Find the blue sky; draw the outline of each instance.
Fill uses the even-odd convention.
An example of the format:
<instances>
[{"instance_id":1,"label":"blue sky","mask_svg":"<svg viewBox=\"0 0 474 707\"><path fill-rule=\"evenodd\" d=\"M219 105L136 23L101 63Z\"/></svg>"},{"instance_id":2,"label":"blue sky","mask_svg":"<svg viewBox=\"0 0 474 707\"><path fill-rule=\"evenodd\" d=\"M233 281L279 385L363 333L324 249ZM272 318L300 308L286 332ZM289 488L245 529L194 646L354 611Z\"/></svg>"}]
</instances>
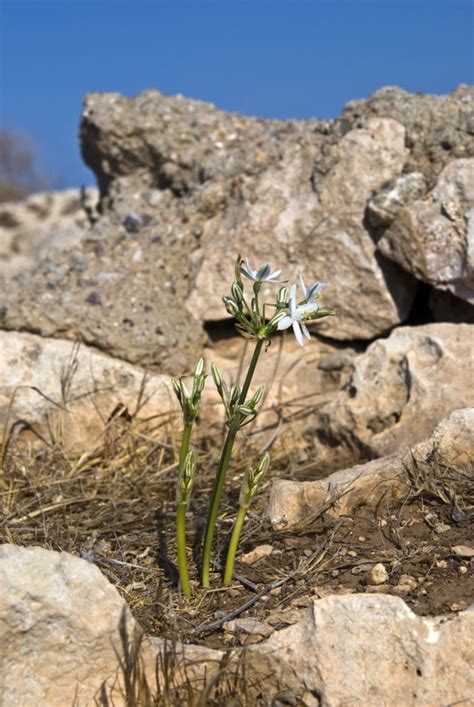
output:
<instances>
[{"instance_id":1,"label":"blue sky","mask_svg":"<svg viewBox=\"0 0 474 707\"><path fill-rule=\"evenodd\" d=\"M349 99L364 97L383 85L398 85L410 91L446 93L460 83L473 83L473 1L467 0L17 0L1 0L0 115L2 126L22 130L32 135L55 185L66 186L94 183L93 176L82 163L76 137L83 95L90 91L118 91L130 97L147 88L157 88L168 94L178 93L214 103L221 109L278 118L335 117Z\"/></svg>"}]
</instances>

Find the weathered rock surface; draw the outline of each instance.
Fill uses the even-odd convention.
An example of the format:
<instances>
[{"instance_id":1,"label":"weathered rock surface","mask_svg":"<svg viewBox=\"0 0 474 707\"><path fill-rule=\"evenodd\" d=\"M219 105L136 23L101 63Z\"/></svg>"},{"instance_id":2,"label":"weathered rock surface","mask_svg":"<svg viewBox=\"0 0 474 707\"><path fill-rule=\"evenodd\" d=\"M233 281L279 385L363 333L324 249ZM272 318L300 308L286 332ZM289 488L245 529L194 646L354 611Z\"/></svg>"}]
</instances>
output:
<instances>
[{"instance_id":1,"label":"weathered rock surface","mask_svg":"<svg viewBox=\"0 0 474 707\"><path fill-rule=\"evenodd\" d=\"M16 423L19 432L26 422L45 438L60 442L70 451L81 452L89 450L92 444L99 439L111 417L120 407L138 421L161 414L179 410L169 376L148 373L143 369L111 357L88 346L22 332L0 331L0 429L9 416L9 425ZM262 354L251 389L266 384L266 398L254 429L259 430L258 445L273 437L278 427L278 445L301 446L305 419L315 407L325 403L347 378L355 352L351 349L339 351L331 344L312 341L302 350L290 336L281 347L277 341ZM229 382L236 382L245 342L240 336L217 341L212 348L204 351L207 371L212 361L218 364ZM209 377L201 403L201 418L209 425L223 425L223 409L213 382ZM247 349L245 360L251 355Z\"/></svg>"},{"instance_id":2,"label":"weathered rock surface","mask_svg":"<svg viewBox=\"0 0 474 707\"><path fill-rule=\"evenodd\" d=\"M470 699L474 685L470 668L474 659L472 636L474 613L466 610L451 617L428 619L415 616L399 597L366 595L328 596L312 602L302 620L286 629L274 631L268 639L245 649L245 668L251 685L269 698L306 706L352 704L356 694L360 704L409 705L426 707ZM67 704L92 704L100 691L119 706L126 702L120 683L118 656L123 657L123 635L126 628L129 656L133 653L133 641L140 633L124 602L95 566L70 555L41 549L3 545L0 549L0 570L3 590L0 600L0 642L2 703L14 706L62 707ZM167 677L177 685L186 678L202 690L204 673L209 681L222 662L223 652L195 646L183 646L178 672ZM143 667L153 692L156 658L169 649L163 641L152 639L143 644ZM236 648L225 662L229 670L242 659L242 652Z\"/></svg>"},{"instance_id":3,"label":"weathered rock surface","mask_svg":"<svg viewBox=\"0 0 474 707\"><path fill-rule=\"evenodd\" d=\"M437 287L448 289L458 297L474 303L474 159L459 159L449 163L440 174L435 187L425 198L416 200L412 203L398 210L393 221L378 242L380 252L398 264L405 270L416 277Z\"/></svg>"},{"instance_id":4,"label":"weathered rock surface","mask_svg":"<svg viewBox=\"0 0 474 707\"><path fill-rule=\"evenodd\" d=\"M384 224L427 199L439 176L445 193L456 191L458 176L455 167L474 155L471 120L474 91L463 85L448 96L413 95L396 88L382 89L365 101L351 102L336 121L274 121L227 114L205 103L148 91L131 100L116 94L92 94L86 98L81 127L82 150L87 163L96 171L102 195L98 216L79 244L66 251L45 255L35 270L18 274L0 296L0 324L4 329L27 331L49 337L74 339L79 333L83 341L132 363L157 367L161 372L182 373L192 366L204 342L202 323L227 318L220 299L232 278L234 260L239 250L255 263L268 260L283 267L289 278L301 267L308 279L328 279L327 299L341 314L317 324L320 332L342 340L373 338L408 318L417 286L414 278L380 253L376 241L383 234L369 221L371 212Z\"/></svg>"},{"instance_id":5,"label":"weathered rock surface","mask_svg":"<svg viewBox=\"0 0 474 707\"><path fill-rule=\"evenodd\" d=\"M292 689L296 698L295 704L312 706L360 705L400 705L429 707L470 699L474 686L470 665L474 657L472 634L474 611L465 611L451 618L424 619L414 615L399 597L373 595L352 595L348 596L332 596L313 602L302 622L284 630L275 632L268 640L252 649L252 664L263 655L267 656L268 666L287 689Z\"/></svg>"},{"instance_id":6,"label":"weathered rock surface","mask_svg":"<svg viewBox=\"0 0 474 707\"><path fill-rule=\"evenodd\" d=\"M397 328L387 339L379 339L354 360L354 367L348 383L330 402L315 413L315 424L307 429L314 442L314 452L318 459L331 459L340 466L355 458L368 459L383 456L415 443L426 437L444 416L455 409L471 405L473 401L472 381L472 327L467 324L438 323L415 327Z\"/></svg>"},{"instance_id":7,"label":"weathered rock surface","mask_svg":"<svg viewBox=\"0 0 474 707\"><path fill-rule=\"evenodd\" d=\"M131 640L138 630L124 600L94 565L66 553L59 553L36 547L25 548L3 544L0 548L0 660L2 667L0 674L0 703L14 707L33 705L37 707L52 707L76 704L83 705L92 704L103 683L109 679L113 682L118 672L118 655L122 655L119 628L121 624Z\"/></svg>"},{"instance_id":8,"label":"weathered rock surface","mask_svg":"<svg viewBox=\"0 0 474 707\"><path fill-rule=\"evenodd\" d=\"M298 267L302 268L307 280L328 279L327 301L341 313L334 321L318 325L318 330L338 339L370 338L388 329L408 315L414 292L414 283L389 267L383 269L375 254L375 244L363 224L366 202L383 183L400 172L408 156L403 125L391 120L373 118L364 126L350 131L333 146L327 148L334 152L334 165L326 175L314 179L314 166L318 161L324 142L317 132L300 127L300 135L286 136L278 162L269 166L257 179L245 178L240 199L230 200L226 209L207 221L202 238L202 261L194 288L188 301L191 309L206 319L222 319L222 306L216 295L224 282L231 280L236 252L252 254L253 261L286 265L285 276L293 278Z\"/></svg>"},{"instance_id":9,"label":"weathered rock surface","mask_svg":"<svg viewBox=\"0 0 474 707\"><path fill-rule=\"evenodd\" d=\"M89 450L98 441L112 415L124 410L140 419L176 409L177 405L169 383L169 377L156 375L144 378L145 372L127 363L110 357L86 346L76 346L71 342L45 338L26 333L0 331L0 429L8 419L9 424L26 422L43 436L61 444L65 449L79 451Z\"/></svg>"},{"instance_id":10,"label":"weathered rock surface","mask_svg":"<svg viewBox=\"0 0 474 707\"><path fill-rule=\"evenodd\" d=\"M30 271L44 258L55 251L69 249L77 245L90 227L90 219L98 217L95 209L99 196L97 189L88 187L82 196L78 189L53 192L37 193L20 202L2 203L0 207L0 280L13 277L20 273Z\"/></svg>"},{"instance_id":11,"label":"weathered rock surface","mask_svg":"<svg viewBox=\"0 0 474 707\"><path fill-rule=\"evenodd\" d=\"M333 518L343 515L355 514L362 509L377 509L383 500L384 506L416 492L416 484L424 479L428 485L436 481L437 469L449 469L466 479L474 479L474 407L454 411L439 424L428 438L409 449L403 448L395 454L336 472L323 479L305 482L278 480L273 483L266 514L275 529L288 528L302 524L308 526L314 518L322 514L326 517Z\"/></svg>"}]
</instances>

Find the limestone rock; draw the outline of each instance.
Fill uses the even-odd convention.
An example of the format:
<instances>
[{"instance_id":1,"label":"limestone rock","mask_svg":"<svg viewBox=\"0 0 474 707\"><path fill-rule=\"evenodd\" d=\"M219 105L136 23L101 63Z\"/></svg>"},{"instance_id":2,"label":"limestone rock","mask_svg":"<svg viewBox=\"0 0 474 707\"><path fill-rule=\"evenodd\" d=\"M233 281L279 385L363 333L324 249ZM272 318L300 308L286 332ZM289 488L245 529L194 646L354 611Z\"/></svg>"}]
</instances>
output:
<instances>
[{"instance_id":1,"label":"limestone rock","mask_svg":"<svg viewBox=\"0 0 474 707\"><path fill-rule=\"evenodd\" d=\"M0 280L12 277L19 273L31 270L44 258L54 251L70 249L78 244L90 227L89 219L97 216L95 209L98 198L98 191L94 188L87 188L82 197L78 188L54 192L36 193L19 202L4 203L0 204Z\"/></svg>"},{"instance_id":2,"label":"limestone rock","mask_svg":"<svg viewBox=\"0 0 474 707\"><path fill-rule=\"evenodd\" d=\"M226 209L207 222L202 239L202 264L188 302L191 309L205 319L222 319L222 305L216 296L221 283L231 280L236 252L251 254L254 262L269 262L284 268L285 277L294 278L299 267L308 281L328 279L327 302L338 310L340 317L317 325L316 329L337 339L370 338L392 326L408 314L414 292L414 284L399 273L382 267L375 254L375 245L363 225L366 201L385 181L399 172L407 156L403 127L394 121L374 119L365 126L352 131L330 148L334 153L334 167L328 174L312 182L311 177L321 147L310 132L286 140L279 163L270 166L251 184L245 183L244 196L240 201L229 201ZM386 287L384 276L393 286L390 292ZM357 299L358 307L351 305Z\"/></svg>"},{"instance_id":3,"label":"limestone rock","mask_svg":"<svg viewBox=\"0 0 474 707\"><path fill-rule=\"evenodd\" d=\"M315 424L308 426L308 436L313 436L315 456L319 459L330 459L340 467L355 458L368 459L393 453L401 448L412 445L427 436L441 419L455 409L470 405L473 401L471 380L472 374L469 365L472 355L472 326L465 324L440 323L394 330L387 339L378 339L362 354L355 359L353 371L348 383L330 402L314 414Z\"/></svg>"},{"instance_id":4,"label":"limestone rock","mask_svg":"<svg viewBox=\"0 0 474 707\"><path fill-rule=\"evenodd\" d=\"M76 346L72 342L44 338L26 333L0 331L0 429L8 421L10 425L23 420L43 436L60 443L70 451L82 452L98 442L110 417L120 411L120 405L130 416L137 412L138 419L177 409L168 376L149 376L145 379L145 372L122 361L114 359L86 346Z\"/></svg>"},{"instance_id":5,"label":"limestone rock","mask_svg":"<svg viewBox=\"0 0 474 707\"><path fill-rule=\"evenodd\" d=\"M312 706L354 704L354 695L358 705L400 705L426 707L469 699L474 687L471 666L474 659L474 647L471 636L474 625L474 612L466 611L451 618L426 619L414 615L400 598L386 595L369 595L329 596L311 604L304 620L294 626L276 632L264 643L250 649L253 664L266 658L266 665L286 688L295 691L298 704Z\"/></svg>"},{"instance_id":6,"label":"limestone rock","mask_svg":"<svg viewBox=\"0 0 474 707\"><path fill-rule=\"evenodd\" d=\"M396 454L336 472L323 479L305 482L278 480L273 483L266 513L273 527L278 530L300 525L310 527L315 518L323 514L330 518L356 513L362 508L375 510L380 504L382 498L391 501L399 500L416 491L416 483L424 480L428 483L434 476L436 468L450 468L461 476L471 478L474 474L474 407L454 411L440 423L429 437L410 449L403 449Z\"/></svg>"},{"instance_id":7,"label":"limestone rock","mask_svg":"<svg viewBox=\"0 0 474 707\"><path fill-rule=\"evenodd\" d=\"M378 90L366 100L353 100L345 106L341 115L336 121L335 128L343 132L373 116L390 118L405 126L407 146L411 152L404 168L404 174L421 171L429 187L433 186L439 173L452 160L474 156L474 137L473 122L474 90L472 86L460 85L452 93L445 95L433 95L407 92L397 86L387 86Z\"/></svg>"},{"instance_id":8,"label":"limestone rock","mask_svg":"<svg viewBox=\"0 0 474 707\"><path fill-rule=\"evenodd\" d=\"M458 297L474 304L474 159L459 159L449 163L440 174L435 187L425 198L417 200L398 211L395 219L378 242L379 251L398 264L405 270L416 277L437 287L448 289Z\"/></svg>"},{"instance_id":9,"label":"limestone rock","mask_svg":"<svg viewBox=\"0 0 474 707\"><path fill-rule=\"evenodd\" d=\"M75 704L92 704L103 682L114 680L118 671L117 653L121 654L120 626L132 640L139 632L124 600L94 565L66 553L59 553L36 547L25 548L3 544L0 549L0 660L2 667L0 678L0 702L11 707L30 705L37 707L58 707Z\"/></svg>"},{"instance_id":10,"label":"limestone rock","mask_svg":"<svg viewBox=\"0 0 474 707\"><path fill-rule=\"evenodd\" d=\"M426 182L423 174L419 172L413 172L409 174L399 176L383 184L381 190L368 201L367 208L367 215L372 226L376 228L390 225L401 208L411 202L425 195L427 188Z\"/></svg>"}]
</instances>

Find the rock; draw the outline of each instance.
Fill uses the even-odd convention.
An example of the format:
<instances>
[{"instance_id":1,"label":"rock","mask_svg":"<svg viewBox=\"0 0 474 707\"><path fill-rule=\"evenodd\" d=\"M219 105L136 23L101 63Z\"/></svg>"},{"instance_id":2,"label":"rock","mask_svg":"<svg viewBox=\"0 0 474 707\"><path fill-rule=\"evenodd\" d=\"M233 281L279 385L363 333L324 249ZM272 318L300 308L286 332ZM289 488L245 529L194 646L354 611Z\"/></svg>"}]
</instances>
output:
<instances>
[{"instance_id":1,"label":"rock","mask_svg":"<svg viewBox=\"0 0 474 707\"><path fill-rule=\"evenodd\" d=\"M379 585L388 581L389 575L385 567L382 563L378 563L374 565L369 574L369 577L373 585Z\"/></svg>"},{"instance_id":2,"label":"rock","mask_svg":"<svg viewBox=\"0 0 474 707\"><path fill-rule=\"evenodd\" d=\"M448 289L458 297L474 304L474 159L459 159L449 163L439 175L436 185L426 197L415 201L397 212L396 217L377 244L381 253L395 262L408 272L420 279L442 289Z\"/></svg>"},{"instance_id":3,"label":"rock","mask_svg":"<svg viewBox=\"0 0 474 707\"><path fill-rule=\"evenodd\" d=\"M32 270L44 258L55 251L70 249L78 244L90 228L90 219L97 217L95 206L98 200L98 191L93 188L87 188L82 196L78 189L33 194L22 201L0 204L0 281L13 277L19 273Z\"/></svg>"},{"instance_id":4,"label":"rock","mask_svg":"<svg viewBox=\"0 0 474 707\"><path fill-rule=\"evenodd\" d=\"M370 96L367 100L354 100L345 106L341 115L336 121L334 128L343 132L373 116L393 119L405 126L406 140L410 153L404 168L404 174L421 171L429 187L433 186L439 173L451 160L474 156L473 119L474 91L472 87L467 85L461 85L449 95L438 96L416 93L412 94L394 86L383 87Z\"/></svg>"},{"instance_id":5,"label":"rock","mask_svg":"<svg viewBox=\"0 0 474 707\"><path fill-rule=\"evenodd\" d=\"M394 121L373 118L366 126L353 130L327 149L333 151L334 167L325 176L311 182L311 175L322 148L316 132L305 132L300 126L300 135L287 135L281 146L282 155L278 163L271 165L253 183L245 183L246 190L251 190L252 197L228 202L227 208L208 221L202 237L203 261L188 303L190 308L199 316L208 319L222 319L222 307L217 295L221 282L232 278L236 252L252 254L254 261L269 261L284 267L285 277L294 278L297 267L302 268L307 280L325 279L329 281L327 300L341 315L332 322L318 324L318 331L337 339L371 338L406 317L414 294L414 285L410 280L398 281L399 273L383 270L376 258L374 242L363 226L365 206L371 194L387 180L399 172L407 156L403 127ZM318 248L308 251L307 243L310 238L317 238ZM383 272L393 286L391 295L382 281ZM355 308L347 304L356 297L361 305ZM370 291L370 304L363 301ZM367 308L371 309L373 316L366 317Z\"/></svg>"},{"instance_id":6,"label":"rock","mask_svg":"<svg viewBox=\"0 0 474 707\"><path fill-rule=\"evenodd\" d=\"M460 557L470 559L474 557L474 548L464 545L458 545L451 547L454 554Z\"/></svg>"},{"instance_id":7,"label":"rock","mask_svg":"<svg viewBox=\"0 0 474 707\"><path fill-rule=\"evenodd\" d=\"M382 185L381 190L368 201L367 206L367 215L371 225L375 228L386 227L391 224L400 209L415 200L425 195L427 188L426 182L423 174L419 172L413 172L406 175L402 175L388 181Z\"/></svg>"},{"instance_id":8,"label":"rock","mask_svg":"<svg viewBox=\"0 0 474 707\"><path fill-rule=\"evenodd\" d=\"M268 639L247 647L244 657L241 649L224 652L191 645L178 646L179 666L166 676L175 695L195 682L202 688L203 681L211 681L224 664L230 675L245 660L245 672L248 690L264 690L268 699L284 700L290 695L293 703L315 707L320 704L349 704L355 693L361 704L399 704L425 707L462 701L473 690L471 667L474 657L474 651L471 639L474 613L453 606L454 615L429 619L415 616L398 597L367 594L331 596L311 601L306 611L294 614L303 617L296 624L280 631L246 618L235 620L231 629L272 632ZM95 566L70 555L37 548L24 548L5 544L0 550L0 568L3 592L0 598L0 654L2 661L2 701L9 705L33 705L53 707L69 704L92 704L99 694L117 705L125 704L118 665L126 647L129 656L133 655L141 634L124 602ZM153 692L156 669L160 681L169 646L164 640L154 638L142 642L141 665Z\"/></svg>"},{"instance_id":9,"label":"rock","mask_svg":"<svg viewBox=\"0 0 474 707\"><path fill-rule=\"evenodd\" d=\"M0 682L1 703L12 706L33 705L40 707L58 707L75 704L92 704L103 683L115 681L118 671L118 655L122 655L120 630L132 640L140 634L140 629L134 621L124 600L94 565L66 553L59 553L36 547L24 548L11 545L1 545L0 551L0 660L2 667Z\"/></svg>"},{"instance_id":10,"label":"rock","mask_svg":"<svg viewBox=\"0 0 474 707\"><path fill-rule=\"evenodd\" d=\"M400 577L396 586L392 588L393 592L398 595L403 595L408 593L417 587L417 582L411 575L403 574Z\"/></svg>"},{"instance_id":11,"label":"rock","mask_svg":"<svg viewBox=\"0 0 474 707\"><path fill-rule=\"evenodd\" d=\"M450 704L471 694L474 684L470 667L474 658L474 647L471 639L474 616L473 612L466 611L449 618L427 619L414 615L401 599L391 595L364 595L332 596L313 602L301 622L286 629L274 632L268 640L249 649L252 668L278 677L280 688L292 689L297 697L297 704L314 706L352 704L356 694L358 704L401 705L427 707L437 704Z\"/></svg>"},{"instance_id":12,"label":"rock","mask_svg":"<svg viewBox=\"0 0 474 707\"><path fill-rule=\"evenodd\" d=\"M0 429L8 422L12 424L21 420L31 425L43 436L61 444L64 448L77 453L87 450L100 441L100 436L112 415L120 413L135 415L138 420L177 408L168 376L148 376L146 380L144 371L85 346L77 346L70 342L45 338L25 333L0 331Z\"/></svg>"},{"instance_id":13,"label":"rock","mask_svg":"<svg viewBox=\"0 0 474 707\"><path fill-rule=\"evenodd\" d=\"M224 630L230 633L238 634L245 634L248 636L252 636L262 638L266 638L273 633L273 627L263 622L250 618L239 618L241 619L236 619L226 622L223 626Z\"/></svg>"},{"instance_id":14,"label":"rock","mask_svg":"<svg viewBox=\"0 0 474 707\"><path fill-rule=\"evenodd\" d=\"M417 484L429 483L437 469L450 468L456 471L461 481L465 476L470 477L474 471L474 408L467 408L453 412L436 427L430 437L409 449L403 449L396 454L336 472L323 479L306 482L279 480L273 482L267 507L266 514L274 528L278 530L295 526L311 527L317 517L336 518L340 516L356 514L362 508L375 510L380 504L382 497L386 503L399 500L418 490Z\"/></svg>"},{"instance_id":15,"label":"rock","mask_svg":"<svg viewBox=\"0 0 474 707\"><path fill-rule=\"evenodd\" d=\"M342 466L350 460L372 458L390 454L406 446L412 445L427 436L441 419L455 409L472 404L473 398L469 372L464 364L472 356L472 327L466 324L441 323L394 330L388 338L378 340L369 346L366 351L354 360L353 372L346 386L330 401L314 412L314 424L308 423L307 436L312 438L315 458Z\"/></svg>"},{"instance_id":16,"label":"rock","mask_svg":"<svg viewBox=\"0 0 474 707\"><path fill-rule=\"evenodd\" d=\"M256 563L260 560L271 555L274 549L272 545L265 544L267 545L259 545L249 552L243 554L239 556L239 561L245 564L251 565Z\"/></svg>"}]
</instances>

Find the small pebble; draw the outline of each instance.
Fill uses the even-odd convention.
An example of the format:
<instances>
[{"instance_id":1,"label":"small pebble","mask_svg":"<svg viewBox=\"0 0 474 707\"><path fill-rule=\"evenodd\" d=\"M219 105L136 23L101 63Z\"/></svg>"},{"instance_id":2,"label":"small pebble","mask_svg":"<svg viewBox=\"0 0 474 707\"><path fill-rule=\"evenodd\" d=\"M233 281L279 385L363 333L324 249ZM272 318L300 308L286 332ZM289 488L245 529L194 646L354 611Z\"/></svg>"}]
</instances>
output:
<instances>
[{"instance_id":1,"label":"small pebble","mask_svg":"<svg viewBox=\"0 0 474 707\"><path fill-rule=\"evenodd\" d=\"M446 569L448 566L448 564L446 560L441 560L436 562L436 567L440 569Z\"/></svg>"},{"instance_id":2,"label":"small pebble","mask_svg":"<svg viewBox=\"0 0 474 707\"><path fill-rule=\"evenodd\" d=\"M352 557L357 557L358 553L354 550L348 550L346 554Z\"/></svg>"},{"instance_id":3,"label":"small pebble","mask_svg":"<svg viewBox=\"0 0 474 707\"><path fill-rule=\"evenodd\" d=\"M385 567L382 563L377 563L372 569L369 574L369 577L372 585L379 585L385 583L388 579L389 575Z\"/></svg>"},{"instance_id":4,"label":"small pebble","mask_svg":"<svg viewBox=\"0 0 474 707\"><path fill-rule=\"evenodd\" d=\"M358 537L358 541L361 542L366 542L366 537L362 535Z\"/></svg>"},{"instance_id":5,"label":"small pebble","mask_svg":"<svg viewBox=\"0 0 474 707\"><path fill-rule=\"evenodd\" d=\"M474 558L474 548L464 545L459 545L451 547L454 554L460 557L470 558Z\"/></svg>"},{"instance_id":6,"label":"small pebble","mask_svg":"<svg viewBox=\"0 0 474 707\"><path fill-rule=\"evenodd\" d=\"M256 547L251 551L240 556L240 561L245 564L251 565L257 562L263 558L271 555L274 549L271 545L267 544L263 544Z\"/></svg>"},{"instance_id":7,"label":"small pebble","mask_svg":"<svg viewBox=\"0 0 474 707\"><path fill-rule=\"evenodd\" d=\"M459 568L459 572L462 574L466 574L467 572L467 567L463 565L462 564Z\"/></svg>"},{"instance_id":8,"label":"small pebble","mask_svg":"<svg viewBox=\"0 0 474 707\"><path fill-rule=\"evenodd\" d=\"M434 532L438 534L442 534L447 532L451 530L451 526L448 525L442 522L438 523L434 526Z\"/></svg>"},{"instance_id":9,"label":"small pebble","mask_svg":"<svg viewBox=\"0 0 474 707\"><path fill-rule=\"evenodd\" d=\"M141 227L142 227L143 221L140 215L134 212L130 212L130 213L126 215L122 222L122 224L128 233L135 233L139 232Z\"/></svg>"}]
</instances>

